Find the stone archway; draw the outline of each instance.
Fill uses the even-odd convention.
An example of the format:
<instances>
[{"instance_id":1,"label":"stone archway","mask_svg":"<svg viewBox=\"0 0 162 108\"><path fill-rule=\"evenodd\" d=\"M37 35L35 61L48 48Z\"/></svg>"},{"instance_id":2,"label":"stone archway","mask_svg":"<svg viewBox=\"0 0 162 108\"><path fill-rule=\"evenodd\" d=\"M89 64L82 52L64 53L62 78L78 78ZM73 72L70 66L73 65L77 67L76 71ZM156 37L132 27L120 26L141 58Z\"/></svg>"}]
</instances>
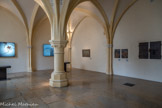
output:
<instances>
[{"instance_id":1,"label":"stone archway","mask_svg":"<svg viewBox=\"0 0 162 108\"><path fill-rule=\"evenodd\" d=\"M106 18L102 17L105 15L103 14L104 12L101 13L102 9L99 10L98 8L100 7L99 3L96 8L95 2L96 3L97 2L85 1L81 1L83 2L79 2L81 3L79 4L75 7L71 14L73 13L73 11L76 11L84 13L88 15L89 16L87 16L84 17L78 21L78 23L75 28L74 27L72 31L69 32L73 32L69 38L68 36L69 40L69 45L68 43L69 50L69 61L72 62L71 57L71 53L72 55L71 50L71 45L73 37L74 34L79 25L86 19L86 17L90 16L88 17L91 17L97 21L103 28L104 30L104 34L106 35L106 39L107 43L109 42L108 39L109 41L107 31L107 27L105 22L105 18L108 19L105 17ZM99 13L95 13L90 10L85 9L77 7L81 4L87 3L88 2L95 7L98 12ZM107 70L106 68L106 73L108 73L108 68L106 65ZM69 18L68 24L68 26L70 22L71 22ZM97 15L100 14L100 16ZM69 67L72 68L72 66ZM108 55L107 53L106 55Z\"/></svg>"}]
</instances>

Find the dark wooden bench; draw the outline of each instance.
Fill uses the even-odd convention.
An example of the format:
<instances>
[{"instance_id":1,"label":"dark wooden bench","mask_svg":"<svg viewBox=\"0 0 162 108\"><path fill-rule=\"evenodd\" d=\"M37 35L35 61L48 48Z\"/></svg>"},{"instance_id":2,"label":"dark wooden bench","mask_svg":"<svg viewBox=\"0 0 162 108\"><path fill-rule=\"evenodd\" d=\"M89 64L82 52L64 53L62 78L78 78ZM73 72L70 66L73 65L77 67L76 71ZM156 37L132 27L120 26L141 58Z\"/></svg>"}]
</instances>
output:
<instances>
[{"instance_id":1,"label":"dark wooden bench","mask_svg":"<svg viewBox=\"0 0 162 108\"><path fill-rule=\"evenodd\" d=\"M11 68L11 66L0 66L0 80L7 80L7 68Z\"/></svg>"}]
</instances>

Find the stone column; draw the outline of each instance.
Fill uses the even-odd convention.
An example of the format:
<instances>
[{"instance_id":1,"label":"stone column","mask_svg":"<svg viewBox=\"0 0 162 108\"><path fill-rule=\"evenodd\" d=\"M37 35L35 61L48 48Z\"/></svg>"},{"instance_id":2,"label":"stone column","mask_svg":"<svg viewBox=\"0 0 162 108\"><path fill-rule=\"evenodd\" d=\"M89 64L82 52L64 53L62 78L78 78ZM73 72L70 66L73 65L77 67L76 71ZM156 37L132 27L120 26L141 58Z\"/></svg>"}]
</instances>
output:
<instances>
[{"instance_id":1,"label":"stone column","mask_svg":"<svg viewBox=\"0 0 162 108\"><path fill-rule=\"evenodd\" d=\"M68 48L68 60L70 63L70 67L69 67L71 72L72 69L72 67L71 63L72 65L71 56L71 41L70 40L72 39L69 39Z\"/></svg>"},{"instance_id":2,"label":"stone column","mask_svg":"<svg viewBox=\"0 0 162 108\"><path fill-rule=\"evenodd\" d=\"M113 75L113 44L108 44L108 73L106 74L110 75Z\"/></svg>"},{"instance_id":3,"label":"stone column","mask_svg":"<svg viewBox=\"0 0 162 108\"><path fill-rule=\"evenodd\" d=\"M70 72L72 69L72 48L70 46L69 51L69 55L70 67Z\"/></svg>"},{"instance_id":4,"label":"stone column","mask_svg":"<svg viewBox=\"0 0 162 108\"><path fill-rule=\"evenodd\" d=\"M32 46L28 46L28 72L32 72L33 71L32 68L32 61L31 56L32 58L32 51L31 53L32 49Z\"/></svg>"},{"instance_id":5,"label":"stone column","mask_svg":"<svg viewBox=\"0 0 162 108\"><path fill-rule=\"evenodd\" d=\"M65 41L58 41L50 40L50 42L52 46L53 48L54 46L54 71L51 75L51 78L49 82L50 84L50 86L55 87L63 87L68 86L68 82L67 75L64 70L64 48L66 47L67 43L66 39Z\"/></svg>"}]
</instances>

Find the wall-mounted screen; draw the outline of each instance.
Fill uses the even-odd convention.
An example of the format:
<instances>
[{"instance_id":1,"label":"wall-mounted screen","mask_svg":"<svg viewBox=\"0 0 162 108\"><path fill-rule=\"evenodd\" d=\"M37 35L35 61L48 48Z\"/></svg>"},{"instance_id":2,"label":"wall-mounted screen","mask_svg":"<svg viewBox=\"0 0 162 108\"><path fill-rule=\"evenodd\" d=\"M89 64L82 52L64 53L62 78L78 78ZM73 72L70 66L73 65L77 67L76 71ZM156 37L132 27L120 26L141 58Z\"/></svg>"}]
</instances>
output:
<instances>
[{"instance_id":1,"label":"wall-mounted screen","mask_svg":"<svg viewBox=\"0 0 162 108\"><path fill-rule=\"evenodd\" d=\"M49 44L44 44L43 47L43 56L49 57L50 56L54 56L54 48Z\"/></svg>"},{"instance_id":2,"label":"wall-mounted screen","mask_svg":"<svg viewBox=\"0 0 162 108\"><path fill-rule=\"evenodd\" d=\"M157 41L159 42L150 42L150 59L161 59L161 41Z\"/></svg>"},{"instance_id":3,"label":"wall-mounted screen","mask_svg":"<svg viewBox=\"0 0 162 108\"><path fill-rule=\"evenodd\" d=\"M15 57L15 43L9 42L0 42L0 57Z\"/></svg>"},{"instance_id":4,"label":"wall-mounted screen","mask_svg":"<svg viewBox=\"0 0 162 108\"><path fill-rule=\"evenodd\" d=\"M148 59L149 55L148 51L149 53L149 43L147 42L142 42L144 43L139 43L139 59Z\"/></svg>"}]
</instances>

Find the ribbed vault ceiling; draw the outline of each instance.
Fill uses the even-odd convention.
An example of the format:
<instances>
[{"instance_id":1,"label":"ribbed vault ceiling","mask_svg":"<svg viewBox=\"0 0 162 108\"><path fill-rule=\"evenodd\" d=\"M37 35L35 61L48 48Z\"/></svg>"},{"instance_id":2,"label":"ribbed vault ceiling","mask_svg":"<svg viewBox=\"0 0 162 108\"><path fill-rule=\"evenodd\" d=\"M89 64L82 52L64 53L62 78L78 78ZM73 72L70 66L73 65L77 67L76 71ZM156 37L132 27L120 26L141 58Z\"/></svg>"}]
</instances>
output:
<instances>
[{"instance_id":1,"label":"ribbed vault ceiling","mask_svg":"<svg viewBox=\"0 0 162 108\"><path fill-rule=\"evenodd\" d=\"M32 19L32 13L34 12L34 8L36 4L37 3L33 0L0 0L0 6L6 9L12 13L19 18L22 23L25 24L24 21L22 14L24 14L28 27L30 27L31 17ZM86 10L88 10L88 12L93 13L97 15L102 19L102 18L99 12L95 6L90 2L84 2L77 6L78 9L77 10L75 9L72 14L70 18L71 18L72 27L75 27L80 20L86 16L89 16L87 12L85 12L83 11ZM34 24L33 26L37 25L43 18L47 17L45 13L41 7L39 7L34 20ZM84 10L81 10L81 9L85 9Z\"/></svg>"},{"instance_id":2,"label":"ribbed vault ceiling","mask_svg":"<svg viewBox=\"0 0 162 108\"><path fill-rule=\"evenodd\" d=\"M21 22L25 25L28 30L29 28L30 30L31 26L33 27L39 23L41 21L47 17L45 13L37 3L33 0L0 0L0 6L7 9L9 11L19 18ZM72 28L75 28L78 23L85 17L89 16L94 17L104 23L104 20L99 11L91 2L87 1L78 5L74 10L71 15L70 20ZM114 8L115 0L98 0L99 4L100 3L104 10L107 15L109 22L110 22L112 14L112 12ZM116 16L114 20L114 22L117 22L118 19L122 13L126 8L133 0L120 0L119 3L119 5L117 9ZM60 0L61 8L63 0ZM33 19L33 15L35 16L34 19L34 21L32 21ZM38 9L37 7L38 5Z\"/></svg>"}]
</instances>

